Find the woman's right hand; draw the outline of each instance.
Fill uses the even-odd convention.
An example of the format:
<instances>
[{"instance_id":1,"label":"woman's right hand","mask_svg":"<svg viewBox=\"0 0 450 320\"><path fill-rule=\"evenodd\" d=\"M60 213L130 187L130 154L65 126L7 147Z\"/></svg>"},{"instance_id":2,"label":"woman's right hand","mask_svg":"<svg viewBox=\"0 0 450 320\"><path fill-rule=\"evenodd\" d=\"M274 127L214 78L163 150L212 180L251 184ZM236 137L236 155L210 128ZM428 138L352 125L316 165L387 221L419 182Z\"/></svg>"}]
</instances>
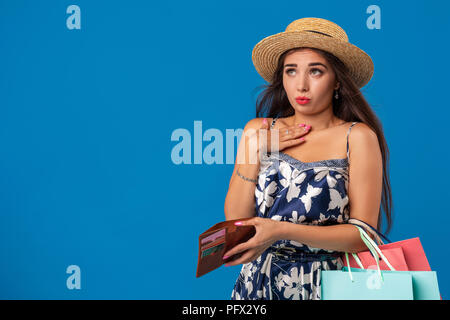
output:
<instances>
[{"instance_id":1,"label":"woman's right hand","mask_svg":"<svg viewBox=\"0 0 450 320\"><path fill-rule=\"evenodd\" d=\"M258 152L262 150L269 152L274 152L281 151L289 147L301 144L306 140L302 137L310 131L311 126L303 124L298 123L291 126L288 126L277 129L270 129L269 125L266 118L265 118L259 130L257 130ZM277 133L278 135L278 139L276 139ZM274 136L272 139L272 134ZM258 142L261 141L261 144Z\"/></svg>"}]
</instances>

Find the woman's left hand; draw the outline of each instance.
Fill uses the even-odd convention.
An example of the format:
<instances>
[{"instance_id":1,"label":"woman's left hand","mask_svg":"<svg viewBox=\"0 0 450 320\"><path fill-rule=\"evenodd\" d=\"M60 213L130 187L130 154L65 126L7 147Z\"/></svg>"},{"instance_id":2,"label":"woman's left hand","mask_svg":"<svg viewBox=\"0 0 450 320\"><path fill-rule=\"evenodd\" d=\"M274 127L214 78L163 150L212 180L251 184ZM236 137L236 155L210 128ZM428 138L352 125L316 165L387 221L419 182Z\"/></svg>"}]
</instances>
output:
<instances>
[{"instance_id":1,"label":"woman's left hand","mask_svg":"<svg viewBox=\"0 0 450 320\"><path fill-rule=\"evenodd\" d=\"M251 262L257 258L269 247L276 241L278 240L278 231L280 222L269 218L254 217L254 218L240 222L236 222L235 225L242 226L247 226L251 225L255 226L256 231L255 235L246 242L240 244L234 247L224 254L223 259L227 259L233 255L243 252L242 256L235 260L226 263L226 266L231 266Z\"/></svg>"}]
</instances>

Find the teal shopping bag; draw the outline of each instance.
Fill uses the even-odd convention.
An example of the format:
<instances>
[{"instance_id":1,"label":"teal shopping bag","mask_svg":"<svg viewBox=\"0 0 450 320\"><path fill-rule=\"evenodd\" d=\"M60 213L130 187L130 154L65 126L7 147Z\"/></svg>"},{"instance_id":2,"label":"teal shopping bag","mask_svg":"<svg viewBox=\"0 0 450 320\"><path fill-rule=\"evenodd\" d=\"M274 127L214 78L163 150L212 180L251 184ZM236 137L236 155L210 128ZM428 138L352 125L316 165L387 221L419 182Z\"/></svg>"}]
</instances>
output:
<instances>
[{"instance_id":1,"label":"teal shopping bag","mask_svg":"<svg viewBox=\"0 0 450 320\"><path fill-rule=\"evenodd\" d=\"M412 279L413 292L413 296L414 300L440 300L440 295L437 278L437 275L435 271L381 271L384 273L392 273L390 272L399 273L406 273L411 275ZM351 268L351 272L360 272L366 270L355 268ZM343 267L342 271L348 271L348 267Z\"/></svg>"},{"instance_id":2,"label":"teal shopping bag","mask_svg":"<svg viewBox=\"0 0 450 320\"><path fill-rule=\"evenodd\" d=\"M346 299L357 300L414 300L412 274L395 270L374 242L360 226L354 226L359 230L361 238L368 248L374 257L377 264L377 270L365 269L364 268L357 255L353 253L353 256L361 269L356 269L358 272L352 272L353 268L346 268L346 270L321 270L321 300L342 300ZM392 271L380 271L379 260L381 258ZM348 259L348 253L345 254L347 261L347 265L350 265Z\"/></svg>"},{"instance_id":3,"label":"teal shopping bag","mask_svg":"<svg viewBox=\"0 0 450 320\"><path fill-rule=\"evenodd\" d=\"M413 300L413 296L412 275L405 273L401 274L395 273L387 273L387 271L381 271L383 274L383 281L376 270L368 270L358 269L359 272L354 273L350 279L348 271L338 270L325 270L321 272L321 299L324 300Z\"/></svg>"}]
</instances>

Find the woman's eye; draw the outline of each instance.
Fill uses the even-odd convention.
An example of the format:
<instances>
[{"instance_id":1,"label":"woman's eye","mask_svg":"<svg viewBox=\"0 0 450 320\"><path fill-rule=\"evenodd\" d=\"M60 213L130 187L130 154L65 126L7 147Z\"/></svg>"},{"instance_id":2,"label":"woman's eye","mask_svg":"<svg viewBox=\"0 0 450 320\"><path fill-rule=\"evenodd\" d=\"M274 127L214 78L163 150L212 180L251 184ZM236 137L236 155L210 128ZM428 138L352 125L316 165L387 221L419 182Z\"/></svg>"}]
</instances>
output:
<instances>
[{"instance_id":1,"label":"woman's eye","mask_svg":"<svg viewBox=\"0 0 450 320\"><path fill-rule=\"evenodd\" d=\"M313 74L317 72L318 75L319 73L319 75L323 73L323 71L319 69L315 68L313 69L311 69L311 71ZM286 74L290 75L291 72L295 72L295 69L287 69L286 72Z\"/></svg>"},{"instance_id":2,"label":"woman's eye","mask_svg":"<svg viewBox=\"0 0 450 320\"><path fill-rule=\"evenodd\" d=\"M286 74L288 74L289 75L291 71L295 71L295 69L288 69L287 71L286 69Z\"/></svg>"}]
</instances>

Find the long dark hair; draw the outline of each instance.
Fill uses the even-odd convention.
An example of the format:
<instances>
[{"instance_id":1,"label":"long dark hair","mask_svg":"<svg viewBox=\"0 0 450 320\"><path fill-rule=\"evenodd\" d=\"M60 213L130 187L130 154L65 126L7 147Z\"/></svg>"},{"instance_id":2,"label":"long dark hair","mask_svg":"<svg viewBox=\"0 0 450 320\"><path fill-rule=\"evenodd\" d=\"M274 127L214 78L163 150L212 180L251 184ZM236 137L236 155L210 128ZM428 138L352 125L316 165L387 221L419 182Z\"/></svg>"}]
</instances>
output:
<instances>
[{"instance_id":1,"label":"long dark hair","mask_svg":"<svg viewBox=\"0 0 450 320\"><path fill-rule=\"evenodd\" d=\"M336 80L340 83L338 100L333 97L333 112L335 116L347 122L363 122L373 130L377 135L382 155L383 169L383 180L381 204L386 216L387 222L386 235L391 230L392 224L392 196L388 172L389 150L382 129L382 124L352 79L346 66L336 57L332 54L322 50L314 48L308 48L322 55L332 67L336 75ZM283 66L285 58L289 53L306 47L290 49L282 54L279 59L277 68L272 81L269 85L262 85L257 88L263 87L265 90L258 95L256 109L256 117L278 117L282 118L294 115L295 111L288 99L283 86ZM377 229L381 232L382 212L380 207Z\"/></svg>"}]
</instances>

